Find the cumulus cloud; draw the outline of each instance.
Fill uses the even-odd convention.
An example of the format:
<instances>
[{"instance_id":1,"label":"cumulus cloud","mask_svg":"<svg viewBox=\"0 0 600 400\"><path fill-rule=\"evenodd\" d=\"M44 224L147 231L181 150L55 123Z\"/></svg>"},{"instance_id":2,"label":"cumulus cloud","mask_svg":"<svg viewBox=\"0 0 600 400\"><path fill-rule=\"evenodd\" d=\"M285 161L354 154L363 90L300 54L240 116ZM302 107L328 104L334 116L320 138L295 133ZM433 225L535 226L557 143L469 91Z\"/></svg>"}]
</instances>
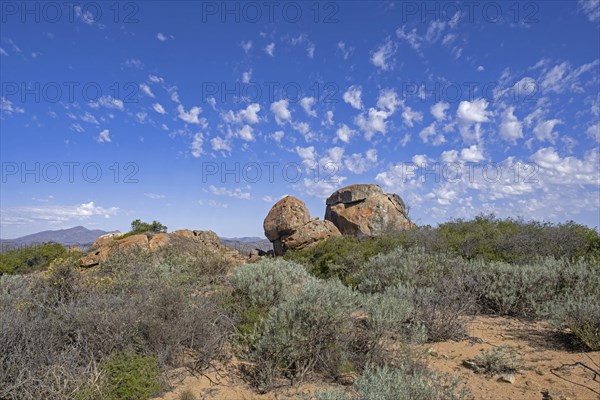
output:
<instances>
[{"instance_id":1,"label":"cumulus cloud","mask_svg":"<svg viewBox=\"0 0 600 400\"><path fill-rule=\"evenodd\" d=\"M308 116L314 117L318 116L317 115L316 111L312 109L312 108L316 101L314 97L305 97L301 99L300 104Z\"/></svg>"},{"instance_id":2,"label":"cumulus cloud","mask_svg":"<svg viewBox=\"0 0 600 400\"><path fill-rule=\"evenodd\" d=\"M203 142L204 142L202 133L196 133L193 137L193 139L190 148L191 146L191 153L194 158L200 158L203 153L203 148L202 150Z\"/></svg>"},{"instance_id":3,"label":"cumulus cloud","mask_svg":"<svg viewBox=\"0 0 600 400\"><path fill-rule=\"evenodd\" d=\"M111 140L108 129L103 129L99 134L96 140L97 140L98 143L107 143L111 142Z\"/></svg>"},{"instance_id":4,"label":"cumulus cloud","mask_svg":"<svg viewBox=\"0 0 600 400\"><path fill-rule=\"evenodd\" d=\"M508 107L502 115L502 120L499 127L499 133L501 138L515 145L517 140L523 137L523 131L522 124L517 118L514 114L515 107L510 106L512 107Z\"/></svg>"},{"instance_id":5,"label":"cumulus cloud","mask_svg":"<svg viewBox=\"0 0 600 400\"><path fill-rule=\"evenodd\" d=\"M257 103L252 103L245 108L235 113L231 110L226 113L222 114L223 120L228 123L240 123L257 124L260 120L258 114L261 109L260 105Z\"/></svg>"},{"instance_id":6,"label":"cumulus cloud","mask_svg":"<svg viewBox=\"0 0 600 400\"><path fill-rule=\"evenodd\" d=\"M200 124L199 115L202 110L200 107L196 106L192 107L189 111L190 112L186 112L183 106L184 105L179 104L177 108L179 114L178 117L180 119L187 123L192 124Z\"/></svg>"},{"instance_id":7,"label":"cumulus cloud","mask_svg":"<svg viewBox=\"0 0 600 400\"><path fill-rule=\"evenodd\" d=\"M229 189L225 187L217 187L213 185L209 185L209 189L212 194L220 196L224 196L241 199L247 200L251 200L251 193L242 191L244 190L237 188L233 189Z\"/></svg>"},{"instance_id":8,"label":"cumulus cloud","mask_svg":"<svg viewBox=\"0 0 600 400\"><path fill-rule=\"evenodd\" d=\"M351 172L355 174L361 174L373 168L377 163L378 157L376 149L368 149L364 156L360 153L355 153L344 159L344 164L347 169Z\"/></svg>"},{"instance_id":9,"label":"cumulus cloud","mask_svg":"<svg viewBox=\"0 0 600 400\"><path fill-rule=\"evenodd\" d=\"M343 100L354 108L360 110L363 108L361 97L362 95L362 86L354 85L349 87L347 91L343 95Z\"/></svg>"},{"instance_id":10,"label":"cumulus cloud","mask_svg":"<svg viewBox=\"0 0 600 400\"><path fill-rule=\"evenodd\" d=\"M380 46L377 50L372 53L371 59L371 63L376 66L379 70L384 71L388 71L393 69L395 62L394 56L397 50L396 46L392 41L388 39L385 43Z\"/></svg>"},{"instance_id":11,"label":"cumulus cloud","mask_svg":"<svg viewBox=\"0 0 600 400\"><path fill-rule=\"evenodd\" d=\"M356 132L349 127L345 124L341 124L339 128L337 129L336 134L337 139L345 143L349 143L351 138Z\"/></svg>"},{"instance_id":12,"label":"cumulus cloud","mask_svg":"<svg viewBox=\"0 0 600 400\"><path fill-rule=\"evenodd\" d=\"M462 149L460 153L460 157L462 161L467 162L477 163L484 160L485 158L482 153L480 149L477 145L471 145L470 147Z\"/></svg>"},{"instance_id":13,"label":"cumulus cloud","mask_svg":"<svg viewBox=\"0 0 600 400\"><path fill-rule=\"evenodd\" d=\"M160 114L163 114L163 116L166 112L164 108L161 104L157 103L154 103L153 106L154 111Z\"/></svg>"},{"instance_id":14,"label":"cumulus cloud","mask_svg":"<svg viewBox=\"0 0 600 400\"><path fill-rule=\"evenodd\" d=\"M271 112L275 115L276 122L280 125L284 124L291 119L291 113L288 108L289 104L288 100L282 99L271 104L270 108Z\"/></svg>"},{"instance_id":15,"label":"cumulus cloud","mask_svg":"<svg viewBox=\"0 0 600 400\"><path fill-rule=\"evenodd\" d=\"M84 220L96 216L101 216L107 218L117 215L120 211L120 207L104 207L96 205L92 200L91 202L75 205L58 205L36 206L11 207L3 209L0 216L2 224L10 225L19 224L19 225L43 222L54 224L65 223L76 220Z\"/></svg>"},{"instance_id":16,"label":"cumulus cloud","mask_svg":"<svg viewBox=\"0 0 600 400\"><path fill-rule=\"evenodd\" d=\"M387 130L386 120L389 115L386 111L379 110L375 108L370 108L367 113L366 117L362 114L355 118L355 124L364 132L366 140L371 140L373 136L377 133L385 134Z\"/></svg>"},{"instance_id":17,"label":"cumulus cloud","mask_svg":"<svg viewBox=\"0 0 600 400\"><path fill-rule=\"evenodd\" d=\"M216 136L218 137L213 138L210 140L211 146L214 151L222 151L231 152L231 147L229 141L220 137Z\"/></svg>"},{"instance_id":18,"label":"cumulus cloud","mask_svg":"<svg viewBox=\"0 0 600 400\"><path fill-rule=\"evenodd\" d=\"M431 106L430 111L431 113L437 121L442 121L446 119L445 111L449 109L450 105L443 101L441 101Z\"/></svg>"},{"instance_id":19,"label":"cumulus cloud","mask_svg":"<svg viewBox=\"0 0 600 400\"><path fill-rule=\"evenodd\" d=\"M272 57L274 56L275 44L276 43L271 42L271 43L267 45L264 49L265 53Z\"/></svg>"},{"instance_id":20,"label":"cumulus cloud","mask_svg":"<svg viewBox=\"0 0 600 400\"><path fill-rule=\"evenodd\" d=\"M99 107L103 107L111 109L117 109L123 112L124 108L124 104L122 100L114 98L110 96L102 96L96 101L87 103L89 106L97 110Z\"/></svg>"}]
</instances>

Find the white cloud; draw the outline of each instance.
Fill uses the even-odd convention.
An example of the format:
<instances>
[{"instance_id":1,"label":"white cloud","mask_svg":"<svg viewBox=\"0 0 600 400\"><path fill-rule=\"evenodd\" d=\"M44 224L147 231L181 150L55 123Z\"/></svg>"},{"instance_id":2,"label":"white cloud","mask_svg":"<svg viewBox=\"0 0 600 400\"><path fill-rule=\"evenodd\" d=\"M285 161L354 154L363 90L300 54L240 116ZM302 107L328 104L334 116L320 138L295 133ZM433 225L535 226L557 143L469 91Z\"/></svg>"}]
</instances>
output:
<instances>
[{"instance_id":1,"label":"white cloud","mask_svg":"<svg viewBox=\"0 0 600 400\"><path fill-rule=\"evenodd\" d=\"M276 43L271 42L271 43L267 45L264 49L265 53L266 53L272 57L274 56L275 44Z\"/></svg>"},{"instance_id":2,"label":"white cloud","mask_svg":"<svg viewBox=\"0 0 600 400\"><path fill-rule=\"evenodd\" d=\"M250 41L243 41L241 42L241 46L245 53L248 54L251 49L252 49L253 45L252 41L248 40Z\"/></svg>"},{"instance_id":3,"label":"white cloud","mask_svg":"<svg viewBox=\"0 0 600 400\"><path fill-rule=\"evenodd\" d=\"M431 113L437 121L442 121L446 119L445 111L449 109L450 105L443 101L441 101L431 106L430 111Z\"/></svg>"},{"instance_id":4,"label":"white cloud","mask_svg":"<svg viewBox=\"0 0 600 400\"><path fill-rule=\"evenodd\" d=\"M237 134L242 140L247 141L254 141L254 136L252 127L248 125L244 125L238 132Z\"/></svg>"},{"instance_id":5,"label":"white cloud","mask_svg":"<svg viewBox=\"0 0 600 400\"><path fill-rule=\"evenodd\" d=\"M85 122L94 124L99 125L99 123L95 117L95 116L88 112L84 112L86 113L82 116L80 116L80 119Z\"/></svg>"},{"instance_id":6,"label":"white cloud","mask_svg":"<svg viewBox=\"0 0 600 400\"><path fill-rule=\"evenodd\" d=\"M146 84L143 83L139 85L139 86L143 93L149 97L154 98L155 98L155 96L152 91L150 87Z\"/></svg>"},{"instance_id":7,"label":"white cloud","mask_svg":"<svg viewBox=\"0 0 600 400\"><path fill-rule=\"evenodd\" d=\"M0 112L3 114L11 115L14 113L24 113L25 109L14 105L12 102L4 97L0 97Z\"/></svg>"},{"instance_id":8,"label":"white cloud","mask_svg":"<svg viewBox=\"0 0 600 400\"><path fill-rule=\"evenodd\" d=\"M596 123L588 128L586 131L586 133L598 143L600 143L600 123Z\"/></svg>"},{"instance_id":9,"label":"white cloud","mask_svg":"<svg viewBox=\"0 0 600 400\"><path fill-rule=\"evenodd\" d=\"M333 126L334 124L334 123L333 119L334 115L333 111L329 110L326 113L326 117L325 121L322 122L322 125L327 126Z\"/></svg>"},{"instance_id":10,"label":"white cloud","mask_svg":"<svg viewBox=\"0 0 600 400\"><path fill-rule=\"evenodd\" d=\"M354 85L349 87L347 91L343 95L343 100L354 108L360 110L363 108L361 97L362 95L362 87L360 86Z\"/></svg>"},{"instance_id":11,"label":"white cloud","mask_svg":"<svg viewBox=\"0 0 600 400\"><path fill-rule=\"evenodd\" d=\"M446 140L443 134L437 132L437 125L434 121L433 123L426 127L420 131L419 136L424 143L428 143L431 138L431 143L436 146L442 144L446 142Z\"/></svg>"},{"instance_id":12,"label":"white cloud","mask_svg":"<svg viewBox=\"0 0 600 400\"><path fill-rule=\"evenodd\" d=\"M196 133L193 138L193 140L191 144L191 152L193 157L195 158L199 158L203 153L202 147L203 145L203 137L202 133Z\"/></svg>"},{"instance_id":13,"label":"white cloud","mask_svg":"<svg viewBox=\"0 0 600 400\"><path fill-rule=\"evenodd\" d=\"M395 61L396 60L392 58L396 52L396 47L392 41L388 39L385 43L378 48L372 55L371 59L371 63L381 70L384 71L388 71L393 69Z\"/></svg>"},{"instance_id":14,"label":"white cloud","mask_svg":"<svg viewBox=\"0 0 600 400\"><path fill-rule=\"evenodd\" d=\"M137 119L140 123L144 123L146 118L148 114L145 112L141 112L141 111L135 114Z\"/></svg>"},{"instance_id":15,"label":"white cloud","mask_svg":"<svg viewBox=\"0 0 600 400\"><path fill-rule=\"evenodd\" d=\"M125 65L128 67L132 68L143 69L144 65L142 61L141 60L132 58L133 59L128 59L125 61Z\"/></svg>"},{"instance_id":16,"label":"white cloud","mask_svg":"<svg viewBox=\"0 0 600 400\"><path fill-rule=\"evenodd\" d=\"M477 163L485 159L481 151L477 145L471 145L470 147L462 149L460 153L460 157L462 161L467 162Z\"/></svg>"},{"instance_id":17,"label":"white cloud","mask_svg":"<svg viewBox=\"0 0 600 400\"><path fill-rule=\"evenodd\" d=\"M99 107L103 107L111 109L117 109L123 112L124 108L124 104L122 100L114 98L110 96L101 96L97 101L88 103L89 106L97 110Z\"/></svg>"},{"instance_id":18,"label":"white cloud","mask_svg":"<svg viewBox=\"0 0 600 400\"><path fill-rule=\"evenodd\" d=\"M251 194L248 192L244 192L242 189L238 188L232 190L225 187L217 187L213 185L209 185L209 189L212 194L220 196L224 196L247 200L251 200Z\"/></svg>"},{"instance_id":19,"label":"white cloud","mask_svg":"<svg viewBox=\"0 0 600 400\"><path fill-rule=\"evenodd\" d=\"M274 199L271 196L267 195L265 196L263 196L262 199L264 202L270 203L273 203Z\"/></svg>"},{"instance_id":20,"label":"white cloud","mask_svg":"<svg viewBox=\"0 0 600 400\"><path fill-rule=\"evenodd\" d=\"M222 137L216 137L210 140L210 142L213 150L216 151L222 151L231 152L231 148L230 143L225 139L220 138Z\"/></svg>"},{"instance_id":21,"label":"white cloud","mask_svg":"<svg viewBox=\"0 0 600 400\"><path fill-rule=\"evenodd\" d=\"M166 112L164 108L161 104L157 103L154 103L153 106L154 111L160 114L163 114L163 116Z\"/></svg>"},{"instance_id":22,"label":"white cloud","mask_svg":"<svg viewBox=\"0 0 600 400\"><path fill-rule=\"evenodd\" d=\"M301 99L300 104L308 116L314 117L318 116L317 115L316 111L312 109L312 107L315 103L316 102L315 98L311 97L305 97Z\"/></svg>"},{"instance_id":23,"label":"white cloud","mask_svg":"<svg viewBox=\"0 0 600 400\"><path fill-rule=\"evenodd\" d=\"M408 106L404 105L404 109L402 113L402 117L405 124L409 127L413 127L414 124L413 121L421 122L423 118L423 117L422 113L415 111L414 111Z\"/></svg>"},{"instance_id":24,"label":"white cloud","mask_svg":"<svg viewBox=\"0 0 600 400\"><path fill-rule=\"evenodd\" d=\"M242 82L246 84L250 83L252 74L252 69L242 73Z\"/></svg>"},{"instance_id":25,"label":"white cloud","mask_svg":"<svg viewBox=\"0 0 600 400\"><path fill-rule=\"evenodd\" d=\"M347 169L351 172L355 174L361 174L373 168L376 164L378 159L377 155L377 151L374 149L369 149L365 154L365 156L359 153L355 153L348 157L344 158L344 164Z\"/></svg>"},{"instance_id":26,"label":"white cloud","mask_svg":"<svg viewBox=\"0 0 600 400\"><path fill-rule=\"evenodd\" d=\"M280 143L285 134L284 131L275 131L277 132L273 133L271 137L278 143Z\"/></svg>"},{"instance_id":27,"label":"white cloud","mask_svg":"<svg viewBox=\"0 0 600 400\"><path fill-rule=\"evenodd\" d=\"M533 132L536 138L541 141L548 141L554 143L558 135L554 130L555 126L564 123L558 119L552 119L550 120L542 121L540 120L533 130Z\"/></svg>"},{"instance_id":28,"label":"white cloud","mask_svg":"<svg viewBox=\"0 0 600 400\"><path fill-rule=\"evenodd\" d=\"M198 117L200 113L202 110L200 107L196 106L192 107L189 112L186 112L183 106L183 105L180 104L177 108L177 109L179 113L178 117L182 120L187 123L194 124L199 124L200 122L199 118Z\"/></svg>"},{"instance_id":29,"label":"white cloud","mask_svg":"<svg viewBox=\"0 0 600 400\"><path fill-rule=\"evenodd\" d=\"M160 32L158 34L157 32L156 38L160 41L164 42L168 40L168 37L164 34Z\"/></svg>"},{"instance_id":30,"label":"white cloud","mask_svg":"<svg viewBox=\"0 0 600 400\"><path fill-rule=\"evenodd\" d=\"M485 99L478 99L471 102L467 101L461 101L458 108L457 112L457 116L460 120L471 123L476 123L489 122L489 117L488 119L490 113L487 109L488 103Z\"/></svg>"},{"instance_id":31,"label":"white cloud","mask_svg":"<svg viewBox=\"0 0 600 400\"><path fill-rule=\"evenodd\" d=\"M149 193L144 193L144 196L148 197L148 198L156 200L161 199L167 198L166 197L166 196L161 194Z\"/></svg>"},{"instance_id":32,"label":"white cloud","mask_svg":"<svg viewBox=\"0 0 600 400\"><path fill-rule=\"evenodd\" d=\"M260 120L258 114L261 109L260 105L257 103L251 103L246 108L241 110L236 113L230 110L226 113L223 113L222 116L223 120L228 123L237 123L239 124L245 122L249 124L257 124Z\"/></svg>"},{"instance_id":33,"label":"white cloud","mask_svg":"<svg viewBox=\"0 0 600 400\"><path fill-rule=\"evenodd\" d=\"M271 112L275 115L276 122L280 125L284 124L291 119L291 113L288 108L289 104L288 100L283 99L278 101L271 104L270 108Z\"/></svg>"},{"instance_id":34,"label":"white cloud","mask_svg":"<svg viewBox=\"0 0 600 400\"><path fill-rule=\"evenodd\" d=\"M77 123L78 124L72 124L70 125L70 129L78 133L82 133L86 131L85 130L81 125Z\"/></svg>"},{"instance_id":35,"label":"white cloud","mask_svg":"<svg viewBox=\"0 0 600 400\"><path fill-rule=\"evenodd\" d=\"M489 122L490 111L486 111L489 103L484 99L477 99L471 102L467 101L462 101L459 105L457 112L457 117L459 124L459 129L463 140L467 142L478 141L481 139L481 123L485 122Z\"/></svg>"},{"instance_id":36,"label":"white cloud","mask_svg":"<svg viewBox=\"0 0 600 400\"><path fill-rule=\"evenodd\" d=\"M484 66L480 65L477 67L477 71L480 72L486 71L485 70Z\"/></svg>"},{"instance_id":37,"label":"white cloud","mask_svg":"<svg viewBox=\"0 0 600 400\"><path fill-rule=\"evenodd\" d=\"M355 122L361 129L365 134L365 139L370 140L377 132L385 134L387 129L386 120L389 115L387 112L373 108L369 108L366 119L363 113L355 118Z\"/></svg>"},{"instance_id":38,"label":"white cloud","mask_svg":"<svg viewBox=\"0 0 600 400\"><path fill-rule=\"evenodd\" d=\"M396 34L398 38L404 40L409 44L411 48L419 53L423 43L423 38L417 34L416 28L414 28L408 32L405 31L405 25L397 29Z\"/></svg>"},{"instance_id":39,"label":"white cloud","mask_svg":"<svg viewBox=\"0 0 600 400\"><path fill-rule=\"evenodd\" d=\"M502 115L502 120L500 124L499 131L500 137L509 142L516 144L517 139L523 138L523 133L522 124L517 118L514 114L515 107L510 106L512 107L508 107Z\"/></svg>"},{"instance_id":40,"label":"white cloud","mask_svg":"<svg viewBox=\"0 0 600 400\"><path fill-rule=\"evenodd\" d=\"M457 162L458 158L458 151L456 150L450 150L442 152L441 158L442 162L449 163L453 163Z\"/></svg>"},{"instance_id":41,"label":"white cloud","mask_svg":"<svg viewBox=\"0 0 600 400\"><path fill-rule=\"evenodd\" d=\"M338 48L341 52L344 59L346 60L353 54L354 50L354 48L350 46L347 46L345 42L341 41L339 42L338 43Z\"/></svg>"},{"instance_id":42,"label":"white cloud","mask_svg":"<svg viewBox=\"0 0 600 400\"><path fill-rule=\"evenodd\" d=\"M397 107L403 104L400 100L397 94L394 90L390 89L385 89L380 91L380 94L377 101L377 107L388 112L391 115L396 111Z\"/></svg>"},{"instance_id":43,"label":"white cloud","mask_svg":"<svg viewBox=\"0 0 600 400\"><path fill-rule=\"evenodd\" d=\"M357 132L350 128L345 124L341 124L339 128L337 129L336 133L337 139L345 143L349 143L351 137Z\"/></svg>"},{"instance_id":44,"label":"white cloud","mask_svg":"<svg viewBox=\"0 0 600 400\"><path fill-rule=\"evenodd\" d=\"M594 22L600 21L600 0L578 0L578 6L581 11L588 16L589 21Z\"/></svg>"},{"instance_id":45,"label":"white cloud","mask_svg":"<svg viewBox=\"0 0 600 400\"><path fill-rule=\"evenodd\" d=\"M118 207L112 207L106 208L97 206L92 202L75 205L59 205L37 206L12 207L3 209L0 215L1 223L9 225L15 224L29 224L37 222L45 222L53 224L62 223L66 223L75 220L83 220L95 216L102 216L106 218L116 215L121 211Z\"/></svg>"},{"instance_id":46,"label":"white cloud","mask_svg":"<svg viewBox=\"0 0 600 400\"><path fill-rule=\"evenodd\" d=\"M98 138L97 136L97 141L98 143L102 143L111 142L111 140L108 129L104 129L104 130L100 132Z\"/></svg>"},{"instance_id":47,"label":"white cloud","mask_svg":"<svg viewBox=\"0 0 600 400\"><path fill-rule=\"evenodd\" d=\"M0 48L0 55L6 56L10 56L9 55L3 48Z\"/></svg>"},{"instance_id":48,"label":"white cloud","mask_svg":"<svg viewBox=\"0 0 600 400\"><path fill-rule=\"evenodd\" d=\"M149 80L154 83L164 83L164 79L160 77L153 75L149 75Z\"/></svg>"}]
</instances>

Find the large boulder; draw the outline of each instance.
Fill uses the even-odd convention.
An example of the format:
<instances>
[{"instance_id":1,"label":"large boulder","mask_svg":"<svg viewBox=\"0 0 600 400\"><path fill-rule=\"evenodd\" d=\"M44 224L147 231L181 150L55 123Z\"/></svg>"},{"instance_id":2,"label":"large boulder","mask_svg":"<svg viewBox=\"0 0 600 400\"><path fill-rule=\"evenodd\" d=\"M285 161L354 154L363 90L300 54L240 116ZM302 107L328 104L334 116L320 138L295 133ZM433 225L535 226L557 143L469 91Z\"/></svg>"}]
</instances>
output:
<instances>
[{"instance_id":1,"label":"large boulder","mask_svg":"<svg viewBox=\"0 0 600 400\"><path fill-rule=\"evenodd\" d=\"M386 194L378 185L370 184L357 184L340 189L332 194L326 201L327 206L325 216L325 220L331 221L343 235L349 235L362 237L367 236L376 236L394 233L411 228L415 225L409 220L404 202L397 194Z\"/></svg>"},{"instance_id":2,"label":"large boulder","mask_svg":"<svg viewBox=\"0 0 600 400\"><path fill-rule=\"evenodd\" d=\"M304 202L291 196L286 196L275 204L271 209L265 219L263 224L265 235L273 244L274 254L279 256L284 255L286 251L306 248L312 246L329 237L341 235L337 228L328 221L320 221L316 218L311 219L310 214Z\"/></svg>"},{"instance_id":3,"label":"large boulder","mask_svg":"<svg viewBox=\"0 0 600 400\"><path fill-rule=\"evenodd\" d=\"M292 196L286 196L277 202L271 209L264 221L263 227L266 237L272 242L284 237L288 236L294 233L297 229L310 221L310 213L304 202Z\"/></svg>"},{"instance_id":4,"label":"large boulder","mask_svg":"<svg viewBox=\"0 0 600 400\"><path fill-rule=\"evenodd\" d=\"M117 252L127 252L137 249L148 251L152 254L158 256L161 248L170 246L174 248L177 254L197 256L203 254L213 254L222 257L227 260L231 260L235 264L241 264L247 260L237 250L229 248L221 244L219 237L213 231L187 230L180 230L170 233L149 233L132 235L121 239L118 235L105 238L99 238L93 245L90 252L79 260L82 267L93 267Z\"/></svg>"},{"instance_id":5,"label":"large boulder","mask_svg":"<svg viewBox=\"0 0 600 400\"><path fill-rule=\"evenodd\" d=\"M299 250L311 247L324 240L330 237L341 236L341 233L331 221L314 219L310 221L306 224L300 227L290 236L281 240L284 250Z\"/></svg>"}]
</instances>

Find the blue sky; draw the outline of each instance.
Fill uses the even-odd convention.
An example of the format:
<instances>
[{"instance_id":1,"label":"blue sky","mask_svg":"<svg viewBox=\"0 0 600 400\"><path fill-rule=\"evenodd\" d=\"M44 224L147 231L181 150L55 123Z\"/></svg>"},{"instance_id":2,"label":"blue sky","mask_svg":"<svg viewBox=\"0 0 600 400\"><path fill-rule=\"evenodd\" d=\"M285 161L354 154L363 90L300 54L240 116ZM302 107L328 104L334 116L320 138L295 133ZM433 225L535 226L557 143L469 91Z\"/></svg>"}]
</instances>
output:
<instances>
[{"instance_id":1,"label":"blue sky","mask_svg":"<svg viewBox=\"0 0 600 400\"><path fill-rule=\"evenodd\" d=\"M305 201L314 216L324 217L324 199L339 187L354 183L379 183L386 191L398 193L410 207L410 216L419 224L435 224L455 218L470 218L481 213L555 221L573 220L594 227L600 226L600 42L600 1L586 1L480 2L274 2L209 2L82 2L77 4L2 2L0 47L1 77L1 144L2 176L0 237L11 238L43 230L83 225L90 228L127 230L132 219L159 220L170 228L211 229L223 236L262 236L262 222L274 202L288 193Z\"/></svg>"}]
</instances>

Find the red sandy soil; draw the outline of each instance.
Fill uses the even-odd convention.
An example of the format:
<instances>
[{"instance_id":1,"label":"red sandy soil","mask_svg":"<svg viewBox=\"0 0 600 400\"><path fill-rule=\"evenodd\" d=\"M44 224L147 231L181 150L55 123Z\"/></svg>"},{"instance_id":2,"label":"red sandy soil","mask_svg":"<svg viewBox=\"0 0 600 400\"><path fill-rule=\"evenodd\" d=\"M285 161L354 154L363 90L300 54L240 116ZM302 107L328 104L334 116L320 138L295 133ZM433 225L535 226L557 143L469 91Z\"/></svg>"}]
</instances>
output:
<instances>
[{"instance_id":1,"label":"red sandy soil","mask_svg":"<svg viewBox=\"0 0 600 400\"><path fill-rule=\"evenodd\" d=\"M572 336L568 332L555 329L543 322L522 321L514 318L492 317L476 317L469 326L469 340L441 342L428 345L429 355L426 362L432 370L448 373L463 380L475 400L600 400L600 352L587 352L572 341ZM199 399L240 400L261 399L305 399L316 390L343 389L342 385L319 382L311 382L291 387L283 387L265 394L259 394L243 379L238 367L240 363L235 361L217 371L209 371L205 376L191 376L181 371L173 371L172 385L174 389L156 400L175 400L187 388ZM514 375L514 383L500 382L497 376L478 374L462 365L464 360L473 358L482 351L503 345L512 346L523 360L524 368Z\"/></svg>"}]
</instances>

